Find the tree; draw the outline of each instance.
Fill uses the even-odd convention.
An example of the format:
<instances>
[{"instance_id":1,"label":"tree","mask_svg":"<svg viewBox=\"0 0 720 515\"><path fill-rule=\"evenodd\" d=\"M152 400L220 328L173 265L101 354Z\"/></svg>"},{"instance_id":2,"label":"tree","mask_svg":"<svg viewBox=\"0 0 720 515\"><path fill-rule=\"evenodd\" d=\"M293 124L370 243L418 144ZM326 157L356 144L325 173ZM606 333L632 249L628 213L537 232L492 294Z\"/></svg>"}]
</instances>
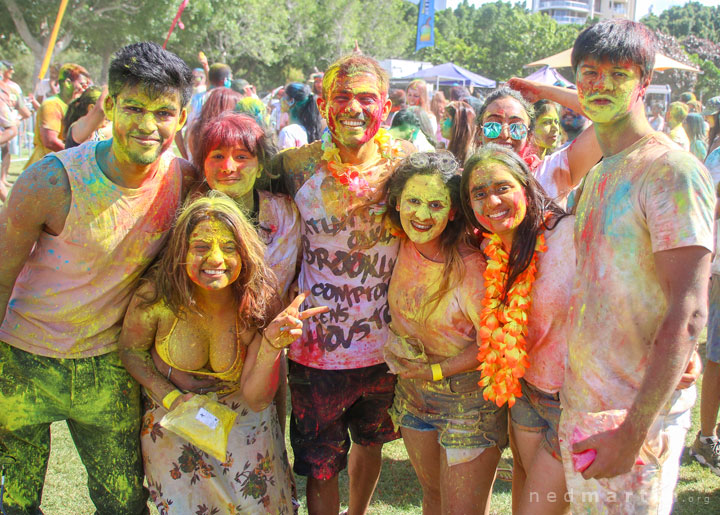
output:
<instances>
[{"instance_id":1,"label":"tree","mask_svg":"<svg viewBox=\"0 0 720 515\"><path fill-rule=\"evenodd\" d=\"M23 0L20 4L15 0L3 0L4 12L0 11L0 18L5 16L11 19L19 36L33 55L34 59L33 78L37 78L53 26L57 15L58 3L44 0ZM144 3L140 0L130 0L120 3L109 0L71 0L66 10L54 49L55 55L70 47L79 32L87 35L90 27L111 13L124 13L132 14L138 11L138 5ZM113 30L105 32L105 38L112 37Z\"/></svg>"},{"instance_id":2,"label":"tree","mask_svg":"<svg viewBox=\"0 0 720 515\"><path fill-rule=\"evenodd\" d=\"M529 62L564 50L571 46L579 31L579 27L572 25L560 25L546 14L529 12L522 4L511 5L500 1L483 5L478 8L471 7L466 0L454 10L441 11L436 17L436 47L420 50L421 59L437 62L453 62L494 79L504 81L515 75L523 75L523 66Z\"/></svg>"},{"instance_id":3,"label":"tree","mask_svg":"<svg viewBox=\"0 0 720 515\"><path fill-rule=\"evenodd\" d=\"M681 40L692 35L701 38L717 42L720 41L720 7L709 7L694 1L681 6L674 6L664 11L658 16L650 14L639 20L655 31L660 31Z\"/></svg>"}]
</instances>

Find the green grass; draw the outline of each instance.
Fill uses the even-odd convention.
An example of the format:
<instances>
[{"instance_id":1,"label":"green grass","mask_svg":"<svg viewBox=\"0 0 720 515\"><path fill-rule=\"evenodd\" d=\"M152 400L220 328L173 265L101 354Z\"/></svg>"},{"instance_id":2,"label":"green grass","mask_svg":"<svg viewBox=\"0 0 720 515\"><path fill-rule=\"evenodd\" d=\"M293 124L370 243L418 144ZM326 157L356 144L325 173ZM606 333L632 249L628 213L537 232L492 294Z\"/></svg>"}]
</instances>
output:
<instances>
[{"instance_id":1,"label":"green grass","mask_svg":"<svg viewBox=\"0 0 720 515\"><path fill-rule=\"evenodd\" d=\"M53 445L43 498L42 508L47 515L81 515L93 513L94 509L87 493L86 483L87 477L75 450L65 423L57 423L52 426ZM421 514L422 493L402 442L398 440L387 445L383 448L383 467L377 490L373 498L369 513L380 515ZM720 513L720 479L709 470L696 462L684 452L676 493L677 497L673 513L677 515L696 515L700 513ZM492 514L511 514L510 484L498 480L494 487L491 509ZM693 409L693 424L686 438L686 447L691 446L699 427L699 400ZM347 475L344 471L340 477L341 505L346 508L348 500L348 484ZM303 506L299 512L305 515L305 478L297 477L298 490ZM285 441L292 459L292 452L289 441ZM505 450L504 456L509 457L509 451ZM156 514L156 510L151 506L151 513ZM704 344L700 352L704 355ZM700 392L701 381L697 385Z\"/></svg>"},{"instance_id":2,"label":"green grass","mask_svg":"<svg viewBox=\"0 0 720 515\"><path fill-rule=\"evenodd\" d=\"M52 425L52 449L43 496L42 510L48 515L82 515L94 513L94 508L89 498L86 485L87 475L77 454L65 422ZM369 512L377 515L416 514L421 513L422 492L406 453L403 443L399 440L385 446L383 450L383 469ZM683 456L676 493L677 497L673 513L679 515L696 515L700 513L720 513L720 479L709 470L691 459L686 452ZM510 484L497 480L493 492L491 514L511 514ZM686 446L691 446L699 427L699 400L693 409L693 424L686 438ZM343 472L340 477L341 504L347 508L348 496L347 474ZM303 507L299 512L305 515L305 478L297 477L298 489ZM11 167L11 177L15 177L23 166L22 162L15 161ZM292 463L292 451L288 442L286 442L290 455ZM151 505L151 514L158 513ZM704 357L704 343L700 350ZM507 449L504 456L510 457ZM701 381L697 385L700 392Z\"/></svg>"}]
</instances>

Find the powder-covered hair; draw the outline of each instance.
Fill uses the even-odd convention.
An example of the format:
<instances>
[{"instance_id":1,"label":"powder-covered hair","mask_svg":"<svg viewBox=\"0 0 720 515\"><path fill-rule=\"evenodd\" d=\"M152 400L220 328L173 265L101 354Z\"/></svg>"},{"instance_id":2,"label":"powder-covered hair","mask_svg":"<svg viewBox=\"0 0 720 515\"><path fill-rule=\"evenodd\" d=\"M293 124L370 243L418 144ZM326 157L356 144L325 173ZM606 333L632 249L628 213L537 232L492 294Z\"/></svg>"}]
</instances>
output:
<instances>
[{"instance_id":1,"label":"powder-covered hair","mask_svg":"<svg viewBox=\"0 0 720 515\"><path fill-rule=\"evenodd\" d=\"M667 117L669 121L673 121L676 125L682 123L688 115L688 108L686 104L682 102L677 101L672 103L668 106Z\"/></svg>"},{"instance_id":2,"label":"powder-covered hair","mask_svg":"<svg viewBox=\"0 0 720 515\"><path fill-rule=\"evenodd\" d=\"M589 57L599 61L608 61L615 64L628 61L640 67L643 78L648 78L651 74L654 66L657 43L654 33L646 26L641 23L625 19L612 19L599 22L587 28L580 33L574 43L571 56L571 64L575 75L580 62Z\"/></svg>"},{"instance_id":3,"label":"powder-covered hair","mask_svg":"<svg viewBox=\"0 0 720 515\"><path fill-rule=\"evenodd\" d=\"M66 79L73 81L77 80L80 76L84 76L90 78L89 72L83 67L79 65L72 63L66 63L59 69L58 74L58 81L61 82Z\"/></svg>"},{"instance_id":4,"label":"powder-covered hair","mask_svg":"<svg viewBox=\"0 0 720 515\"><path fill-rule=\"evenodd\" d=\"M461 207L459 164L452 154L446 150L436 152L420 152L412 154L400 162L386 186L387 200L387 207L386 215L395 228L402 231L400 215L398 210L403 191L409 179L417 175L438 176L447 188L451 201L451 209L456 210L453 219L449 221L440 238L440 243L444 258L445 268L442 281L436 293L426 300L424 307L437 302L448 292L460 284L464 276L465 270L462 258L458 250L458 246L465 232L466 224Z\"/></svg>"},{"instance_id":5,"label":"powder-covered hair","mask_svg":"<svg viewBox=\"0 0 720 515\"><path fill-rule=\"evenodd\" d=\"M108 89L110 97L115 98L123 88L138 86L153 99L162 94L178 93L181 105L186 106L190 99L192 92L192 72L185 62L176 55L151 42L142 42L125 46L115 54L110 64L108 75Z\"/></svg>"},{"instance_id":6,"label":"powder-covered hair","mask_svg":"<svg viewBox=\"0 0 720 515\"><path fill-rule=\"evenodd\" d=\"M527 205L526 216L516 229L509 255L509 273L506 280L504 302L510 289L520 274L529 266L533 256L538 234L543 229L553 229L561 218L568 216L566 212L551 199L547 195L530 171L524 160L510 149L490 142L477 150L465 163L461 183L461 204L467 220L476 228L482 231L487 231L491 229L482 226L477 219L471 204L471 194L469 190L470 178L474 170L494 164L502 165L508 170L524 190Z\"/></svg>"},{"instance_id":7,"label":"powder-covered hair","mask_svg":"<svg viewBox=\"0 0 720 515\"><path fill-rule=\"evenodd\" d=\"M379 87L381 94L387 95L389 84L389 74L380 65L375 59L359 54L350 54L339 59L329 66L324 75L322 85L323 97L327 100L329 92L332 88L335 81L338 77L344 77L351 76L358 73L369 73L377 78Z\"/></svg>"},{"instance_id":8,"label":"powder-covered hair","mask_svg":"<svg viewBox=\"0 0 720 515\"><path fill-rule=\"evenodd\" d=\"M232 71L230 67L226 64L222 63L214 63L209 67L207 79L211 86L216 87L226 87L226 80L230 79L232 75Z\"/></svg>"},{"instance_id":9,"label":"powder-covered hair","mask_svg":"<svg viewBox=\"0 0 720 515\"><path fill-rule=\"evenodd\" d=\"M263 167L264 174L269 168L270 162L277 152L277 148L274 141L257 122L254 118L248 115L234 112L225 112L206 124L199 135L199 145L192 157L197 170L203 170L205 161L210 152L220 147L235 147L241 144L254 156L258 158L258 164Z\"/></svg>"},{"instance_id":10,"label":"powder-covered hair","mask_svg":"<svg viewBox=\"0 0 720 515\"><path fill-rule=\"evenodd\" d=\"M194 293L195 285L187 274L186 262L191 234L199 224L205 221L219 221L233 233L241 263L240 275L229 287L232 291L238 306L239 325L241 330L265 327L277 313L279 306L277 294L277 279L265 262L264 255L265 247L235 202L229 197L217 191L211 191L207 195L189 200L179 214L162 255L151 271L149 280L154 284L154 295L144 299L144 305L151 305L162 300L178 318L188 311L199 313Z\"/></svg>"}]
</instances>

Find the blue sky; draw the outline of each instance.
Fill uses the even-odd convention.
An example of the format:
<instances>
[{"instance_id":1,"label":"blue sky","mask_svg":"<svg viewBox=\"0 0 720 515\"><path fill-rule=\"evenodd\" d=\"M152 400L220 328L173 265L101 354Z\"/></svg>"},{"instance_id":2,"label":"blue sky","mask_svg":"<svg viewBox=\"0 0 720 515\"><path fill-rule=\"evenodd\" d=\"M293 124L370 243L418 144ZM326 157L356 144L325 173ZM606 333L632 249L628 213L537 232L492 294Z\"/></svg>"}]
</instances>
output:
<instances>
[{"instance_id":1,"label":"blue sky","mask_svg":"<svg viewBox=\"0 0 720 515\"><path fill-rule=\"evenodd\" d=\"M637 16L638 19L647 14L652 6L652 11L657 15L669 7L677 5L683 5L690 0L637 0L636 6ZM714 6L718 4L718 0L696 0L705 5ZM470 0L470 4L479 5L496 0ZM454 7L463 0L447 0L448 7ZM528 8L531 8L532 4L532 0L526 0Z\"/></svg>"}]
</instances>

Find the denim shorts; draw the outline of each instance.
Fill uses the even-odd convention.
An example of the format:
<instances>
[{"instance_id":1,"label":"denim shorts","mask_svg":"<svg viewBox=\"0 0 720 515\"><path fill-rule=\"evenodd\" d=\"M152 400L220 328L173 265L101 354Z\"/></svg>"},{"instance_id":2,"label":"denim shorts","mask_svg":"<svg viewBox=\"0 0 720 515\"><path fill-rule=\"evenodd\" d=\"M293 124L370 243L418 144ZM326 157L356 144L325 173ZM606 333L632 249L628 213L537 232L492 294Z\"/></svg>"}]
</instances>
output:
<instances>
[{"instance_id":1,"label":"denim shorts","mask_svg":"<svg viewBox=\"0 0 720 515\"><path fill-rule=\"evenodd\" d=\"M550 454L561 461L560 448L558 438L558 429L561 412L561 408L558 393L552 394L543 391L533 386L521 378L520 380L522 392L522 396L517 398L515 404L510 410L510 414L514 427L530 432L542 432L544 437L543 444Z\"/></svg>"},{"instance_id":2,"label":"denim shorts","mask_svg":"<svg viewBox=\"0 0 720 515\"><path fill-rule=\"evenodd\" d=\"M437 431L439 444L445 448L484 448L496 446L501 448L507 445L507 406L499 408L492 402L483 400L482 390L478 384L481 377L480 372L473 371L456 375L437 381L399 378L395 389L395 398L390 413L395 425L421 431Z\"/></svg>"},{"instance_id":3,"label":"denim shorts","mask_svg":"<svg viewBox=\"0 0 720 515\"><path fill-rule=\"evenodd\" d=\"M709 297L709 312L707 326L706 356L708 360L716 363L720 363L720 275L713 273L711 281Z\"/></svg>"}]
</instances>

